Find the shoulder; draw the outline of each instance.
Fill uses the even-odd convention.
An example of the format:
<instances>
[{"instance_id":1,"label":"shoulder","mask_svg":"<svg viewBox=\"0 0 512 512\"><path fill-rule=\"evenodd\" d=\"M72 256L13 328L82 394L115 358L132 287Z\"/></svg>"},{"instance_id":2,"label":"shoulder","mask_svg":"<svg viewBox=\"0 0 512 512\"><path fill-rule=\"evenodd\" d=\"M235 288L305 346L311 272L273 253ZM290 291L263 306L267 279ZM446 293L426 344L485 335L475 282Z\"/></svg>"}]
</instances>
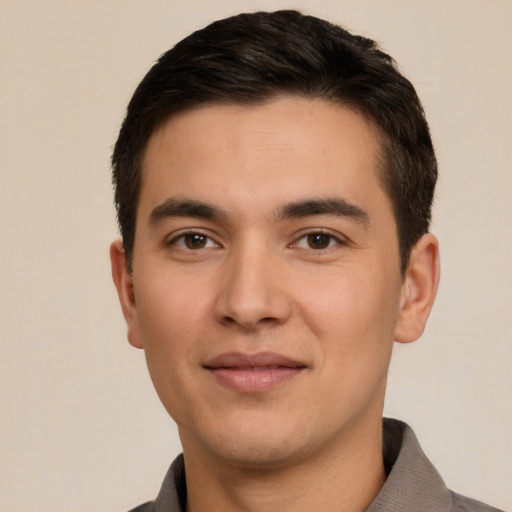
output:
<instances>
[{"instance_id":1,"label":"shoulder","mask_svg":"<svg viewBox=\"0 0 512 512\"><path fill-rule=\"evenodd\" d=\"M149 501L130 510L130 512L183 512L186 507L186 497L187 493L185 475L184 459L182 453L174 460L169 469L161 486L160 491L157 497L154 501Z\"/></svg>"},{"instance_id":2,"label":"shoulder","mask_svg":"<svg viewBox=\"0 0 512 512\"><path fill-rule=\"evenodd\" d=\"M130 512L154 512L155 510L155 503L156 502L152 501L140 505L129 511Z\"/></svg>"},{"instance_id":3,"label":"shoulder","mask_svg":"<svg viewBox=\"0 0 512 512\"><path fill-rule=\"evenodd\" d=\"M504 512L473 499L463 496L448 489L440 475L423 452L414 433L410 427L404 423L397 420L385 419L383 426L383 454L384 462L388 476L383 488L370 507L366 512L381 512L385 511L402 512L420 512L425 510L440 512Z\"/></svg>"},{"instance_id":4,"label":"shoulder","mask_svg":"<svg viewBox=\"0 0 512 512\"><path fill-rule=\"evenodd\" d=\"M504 512L499 509L493 507L476 500L463 496L452 491L450 491L452 495L453 501L453 512Z\"/></svg>"}]
</instances>

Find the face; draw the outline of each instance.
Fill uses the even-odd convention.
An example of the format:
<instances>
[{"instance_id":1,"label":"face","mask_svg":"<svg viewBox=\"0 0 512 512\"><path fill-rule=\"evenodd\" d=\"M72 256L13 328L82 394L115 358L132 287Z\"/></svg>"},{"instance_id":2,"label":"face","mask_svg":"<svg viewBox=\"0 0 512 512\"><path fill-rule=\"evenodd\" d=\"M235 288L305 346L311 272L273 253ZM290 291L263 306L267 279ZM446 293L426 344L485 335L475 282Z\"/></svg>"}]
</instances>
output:
<instances>
[{"instance_id":1,"label":"face","mask_svg":"<svg viewBox=\"0 0 512 512\"><path fill-rule=\"evenodd\" d=\"M112 256L115 277L128 326L130 343L145 350L150 374L161 400L178 425L184 450L243 465L279 465L327 450L373 424L380 424L386 377L393 338L415 338L405 318L413 285L401 275L396 226L389 200L378 178L379 143L375 128L360 115L348 109L318 101L286 97L259 106L213 105L186 112L170 120L150 138L144 162L143 179L137 218L132 276L126 270L120 245L113 245Z\"/></svg>"}]
</instances>

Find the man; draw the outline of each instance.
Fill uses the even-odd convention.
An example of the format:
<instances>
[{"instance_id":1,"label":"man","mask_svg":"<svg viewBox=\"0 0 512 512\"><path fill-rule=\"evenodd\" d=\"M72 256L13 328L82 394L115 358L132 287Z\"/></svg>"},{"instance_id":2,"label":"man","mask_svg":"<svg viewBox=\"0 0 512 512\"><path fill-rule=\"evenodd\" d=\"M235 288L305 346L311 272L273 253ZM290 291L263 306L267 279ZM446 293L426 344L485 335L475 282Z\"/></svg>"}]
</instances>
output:
<instances>
[{"instance_id":1,"label":"man","mask_svg":"<svg viewBox=\"0 0 512 512\"><path fill-rule=\"evenodd\" d=\"M396 69L392 60L372 42L321 20L288 10L271 13L246 14L216 22L188 37L160 58L134 92L112 157L121 240L111 245L113 275L133 346L144 349L150 373L163 404L177 424L184 453L172 464L157 500L135 509L143 511L422 511L489 511L493 508L450 492L420 449L412 431L402 422L382 419L386 378L393 342L408 343L421 336L435 297L439 276L438 240L428 232L437 168L428 127L414 88Z\"/></svg>"}]
</instances>

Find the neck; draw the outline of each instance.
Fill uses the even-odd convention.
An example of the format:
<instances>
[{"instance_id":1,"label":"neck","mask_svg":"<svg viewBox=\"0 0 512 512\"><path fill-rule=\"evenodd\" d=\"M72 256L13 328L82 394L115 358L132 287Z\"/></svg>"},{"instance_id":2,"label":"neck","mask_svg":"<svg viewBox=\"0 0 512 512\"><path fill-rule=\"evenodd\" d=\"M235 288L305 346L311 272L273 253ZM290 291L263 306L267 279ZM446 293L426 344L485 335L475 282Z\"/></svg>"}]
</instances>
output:
<instances>
[{"instance_id":1,"label":"neck","mask_svg":"<svg viewBox=\"0 0 512 512\"><path fill-rule=\"evenodd\" d=\"M330 443L328 447L287 465L262 468L249 468L238 465L230 465L187 449L184 442L184 449L188 497L187 502L187 512L262 512L302 512L319 509L325 512L362 512L368 508L384 484L385 474L382 456L382 432L380 424L363 432L360 427L354 435L347 434L342 443Z\"/></svg>"}]
</instances>

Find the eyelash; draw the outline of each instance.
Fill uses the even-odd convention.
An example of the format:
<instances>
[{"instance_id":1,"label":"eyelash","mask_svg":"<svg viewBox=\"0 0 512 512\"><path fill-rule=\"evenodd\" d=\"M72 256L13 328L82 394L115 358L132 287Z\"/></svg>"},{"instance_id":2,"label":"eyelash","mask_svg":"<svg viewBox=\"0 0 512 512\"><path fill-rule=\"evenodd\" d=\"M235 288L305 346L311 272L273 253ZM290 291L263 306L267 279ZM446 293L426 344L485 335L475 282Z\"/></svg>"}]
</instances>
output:
<instances>
[{"instance_id":1,"label":"eyelash","mask_svg":"<svg viewBox=\"0 0 512 512\"><path fill-rule=\"evenodd\" d=\"M346 245L346 242L333 234L320 230L315 230L302 235L289 245L289 247L298 249L318 251L327 250L338 245ZM217 247L221 247L221 245L214 241L213 238L199 231L189 231L180 234L171 239L168 243L168 245L175 246L185 250L194 251L202 249L207 249ZM320 238L324 237L326 244L324 247L311 247L311 243L313 242L315 237ZM198 246L192 248L187 242L187 237L197 237ZM300 244L302 240L306 240L307 247L301 247ZM199 244L204 241L204 245Z\"/></svg>"},{"instance_id":2,"label":"eyelash","mask_svg":"<svg viewBox=\"0 0 512 512\"><path fill-rule=\"evenodd\" d=\"M184 250L188 250L193 251L201 249L216 247L220 247L220 245L216 242L209 236L199 231L187 231L189 232L184 232L172 238L168 243L168 245L178 247ZM201 237L204 241L206 239L205 246L201 246L193 248L187 245L186 241L187 237ZM182 242L182 245L179 243ZM210 246L207 245L210 244Z\"/></svg>"},{"instance_id":3,"label":"eyelash","mask_svg":"<svg viewBox=\"0 0 512 512\"><path fill-rule=\"evenodd\" d=\"M322 230L315 230L304 234L291 244L290 247L299 249L312 250L316 252L330 249L335 246L340 245L346 245L345 241L339 237L332 234L333 233L326 232ZM327 238L327 245L324 247L319 247L315 248L311 247L310 243L314 237L323 237ZM299 244L302 240L306 240L308 247L300 247Z\"/></svg>"}]
</instances>

